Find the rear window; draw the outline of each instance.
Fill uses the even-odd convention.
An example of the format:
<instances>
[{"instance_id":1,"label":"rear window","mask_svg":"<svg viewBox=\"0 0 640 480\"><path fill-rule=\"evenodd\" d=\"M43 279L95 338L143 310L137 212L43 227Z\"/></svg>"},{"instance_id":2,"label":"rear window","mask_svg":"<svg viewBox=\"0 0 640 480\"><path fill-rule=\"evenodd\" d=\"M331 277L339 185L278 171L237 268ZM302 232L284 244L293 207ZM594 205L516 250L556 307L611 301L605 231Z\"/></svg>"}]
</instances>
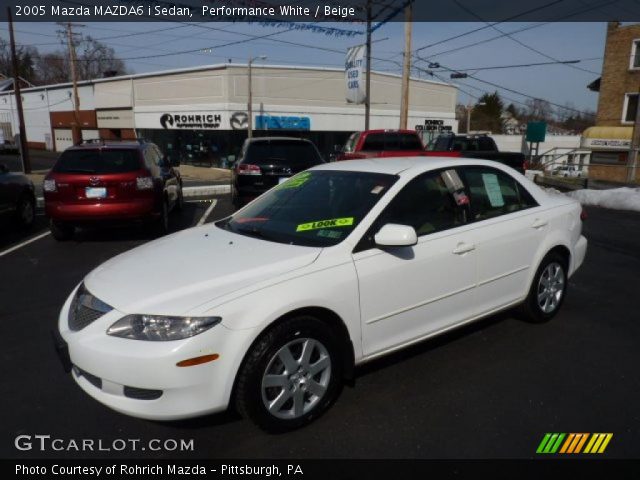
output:
<instances>
[{"instance_id":1,"label":"rear window","mask_svg":"<svg viewBox=\"0 0 640 480\"><path fill-rule=\"evenodd\" d=\"M362 149L364 151L411 151L422 150L423 146L418 136L410 133L392 132L386 132L384 133L375 133L367 134Z\"/></svg>"},{"instance_id":2,"label":"rear window","mask_svg":"<svg viewBox=\"0 0 640 480\"><path fill-rule=\"evenodd\" d=\"M244 163L253 163L288 164L297 163L311 166L324 163L313 145L307 142L277 141L258 141L250 144L248 148Z\"/></svg>"},{"instance_id":3,"label":"rear window","mask_svg":"<svg viewBox=\"0 0 640 480\"><path fill-rule=\"evenodd\" d=\"M54 172L65 173L101 174L116 173L124 173L138 170L141 168L139 155L137 150L118 149L110 150L68 150L62 153L53 169Z\"/></svg>"}]
</instances>

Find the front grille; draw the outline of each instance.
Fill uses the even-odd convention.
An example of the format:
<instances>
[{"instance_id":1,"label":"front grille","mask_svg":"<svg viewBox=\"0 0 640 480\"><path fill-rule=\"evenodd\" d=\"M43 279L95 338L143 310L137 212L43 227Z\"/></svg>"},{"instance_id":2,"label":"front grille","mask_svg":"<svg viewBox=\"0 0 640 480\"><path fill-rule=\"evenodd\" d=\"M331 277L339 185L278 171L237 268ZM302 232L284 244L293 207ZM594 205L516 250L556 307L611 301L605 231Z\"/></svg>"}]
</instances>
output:
<instances>
[{"instance_id":1,"label":"front grille","mask_svg":"<svg viewBox=\"0 0 640 480\"><path fill-rule=\"evenodd\" d=\"M82 376L90 383L94 386L99 389L102 389L102 379L85 371L76 366L75 369L76 373L78 376Z\"/></svg>"},{"instance_id":2,"label":"front grille","mask_svg":"<svg viewBox=\"0 0 640 480\"><path fill-rule=\"evenodd\" d=\"M126 397L135 399L144 400L154 400L160 398L164 392L161 390L155 390L145 389L127 386L124 386L123 392Z\"/></svg>"},{"instance_id":3,"label":"front grille","mask_svg":"<svg viewBox=\"0 0 640 480\"><path fill-rule=\"evenodd\" d=\"M78 331L84 328L106 313L112 310L110 306L101 301L88 292L82 283L74 297L70 306L68 318L68 324L71 331Z\"/></svg>"}]
</instances>

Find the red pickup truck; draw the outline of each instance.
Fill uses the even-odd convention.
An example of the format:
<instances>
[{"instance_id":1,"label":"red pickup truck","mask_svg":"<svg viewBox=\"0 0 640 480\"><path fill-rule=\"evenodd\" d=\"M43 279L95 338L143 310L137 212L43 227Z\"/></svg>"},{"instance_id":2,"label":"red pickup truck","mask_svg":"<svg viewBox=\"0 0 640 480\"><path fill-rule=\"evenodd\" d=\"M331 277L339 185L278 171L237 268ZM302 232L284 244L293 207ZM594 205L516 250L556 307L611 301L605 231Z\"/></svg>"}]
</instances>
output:
<instances>
[{"instance_id":1,"label":"red pickup truck","mask_svg":"<svg viewBox=\"0 0 640 480\"><path fill-rule=\"evenodd\" d=\"M415 131L409 130L367 130L369 131L356 132L351 135L346 142L341 152L336 156L336 160L345 160L384 157L399 157L422 156L426 155L425 148L420 137Z\"/></svg>"}]
</instances>

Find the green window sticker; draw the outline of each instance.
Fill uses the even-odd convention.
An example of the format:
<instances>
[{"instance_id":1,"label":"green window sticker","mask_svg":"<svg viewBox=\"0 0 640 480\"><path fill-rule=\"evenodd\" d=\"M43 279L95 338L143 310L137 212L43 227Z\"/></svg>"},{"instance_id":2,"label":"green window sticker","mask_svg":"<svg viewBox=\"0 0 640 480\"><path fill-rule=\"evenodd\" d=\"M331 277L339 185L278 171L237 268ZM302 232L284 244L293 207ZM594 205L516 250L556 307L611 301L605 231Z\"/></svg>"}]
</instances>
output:
<instances>
[{"instance_id":1,"label":"green window sticker","mask_svg":"<svg viewBox=\"0 0 640 480\"><path fill-rule=\"evenodd\" d=\"M311 177L311 172L301 172L276 187L276 190L293 188L297 188L301 186L308 181Z\"/></svg>"},{"instance_id":2,"label":"green window sticker","mask_svg":"<svg viewBox=\"0 0 640 480\"><path fill-rule=\"evenodd\" d=\"M483 173L482 178L487 195L490 203L492 207L501 207L505 204L498 178L496 174Z\"/></svg>"},{"instance_id":3,"label":"green window sticker","mask_svg":"<svg viewBox=\"0 0 640 480\"><path fill-rule=\"evenodd\" d=\"M296 232L302 232L324 228L330 228L352 226L354 222L354 217L345 217L341 218L322 220L311 222L301 224L297 225Z\"/></svg>"}]
</instances>

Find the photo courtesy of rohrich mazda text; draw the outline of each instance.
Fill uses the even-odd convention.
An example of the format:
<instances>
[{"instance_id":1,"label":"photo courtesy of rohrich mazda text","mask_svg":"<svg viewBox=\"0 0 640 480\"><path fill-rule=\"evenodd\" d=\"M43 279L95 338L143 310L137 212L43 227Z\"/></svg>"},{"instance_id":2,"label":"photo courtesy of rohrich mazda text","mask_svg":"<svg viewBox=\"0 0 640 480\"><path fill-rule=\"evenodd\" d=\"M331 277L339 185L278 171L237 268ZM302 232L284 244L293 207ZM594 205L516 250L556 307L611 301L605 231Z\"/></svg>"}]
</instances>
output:
<instances>
[{"instance_id":1,"label":"photo courtesy of rohrich mazda text","mask_svg":"<svg viewBox=\"0 0 640 480\"><path fill-rule=\"evenodd\" d=\"M345 161L320 165L290 177L232 215L214 223L175 233L112 258L92 271L74 289L60 310L58 346L61 358L77 383L87 394L116 411L146 419L171 420L203 415L232 407L268 431L292 430L310 423L330 407L357 365L505 309L516 308L521 316L533 322L546 322L558 313L567 295L568 281L585 259L587 241L582 235L582 207L567 196L547 193L511 168L491 161L411 157Z\"/></svg>"}]
</instances>

